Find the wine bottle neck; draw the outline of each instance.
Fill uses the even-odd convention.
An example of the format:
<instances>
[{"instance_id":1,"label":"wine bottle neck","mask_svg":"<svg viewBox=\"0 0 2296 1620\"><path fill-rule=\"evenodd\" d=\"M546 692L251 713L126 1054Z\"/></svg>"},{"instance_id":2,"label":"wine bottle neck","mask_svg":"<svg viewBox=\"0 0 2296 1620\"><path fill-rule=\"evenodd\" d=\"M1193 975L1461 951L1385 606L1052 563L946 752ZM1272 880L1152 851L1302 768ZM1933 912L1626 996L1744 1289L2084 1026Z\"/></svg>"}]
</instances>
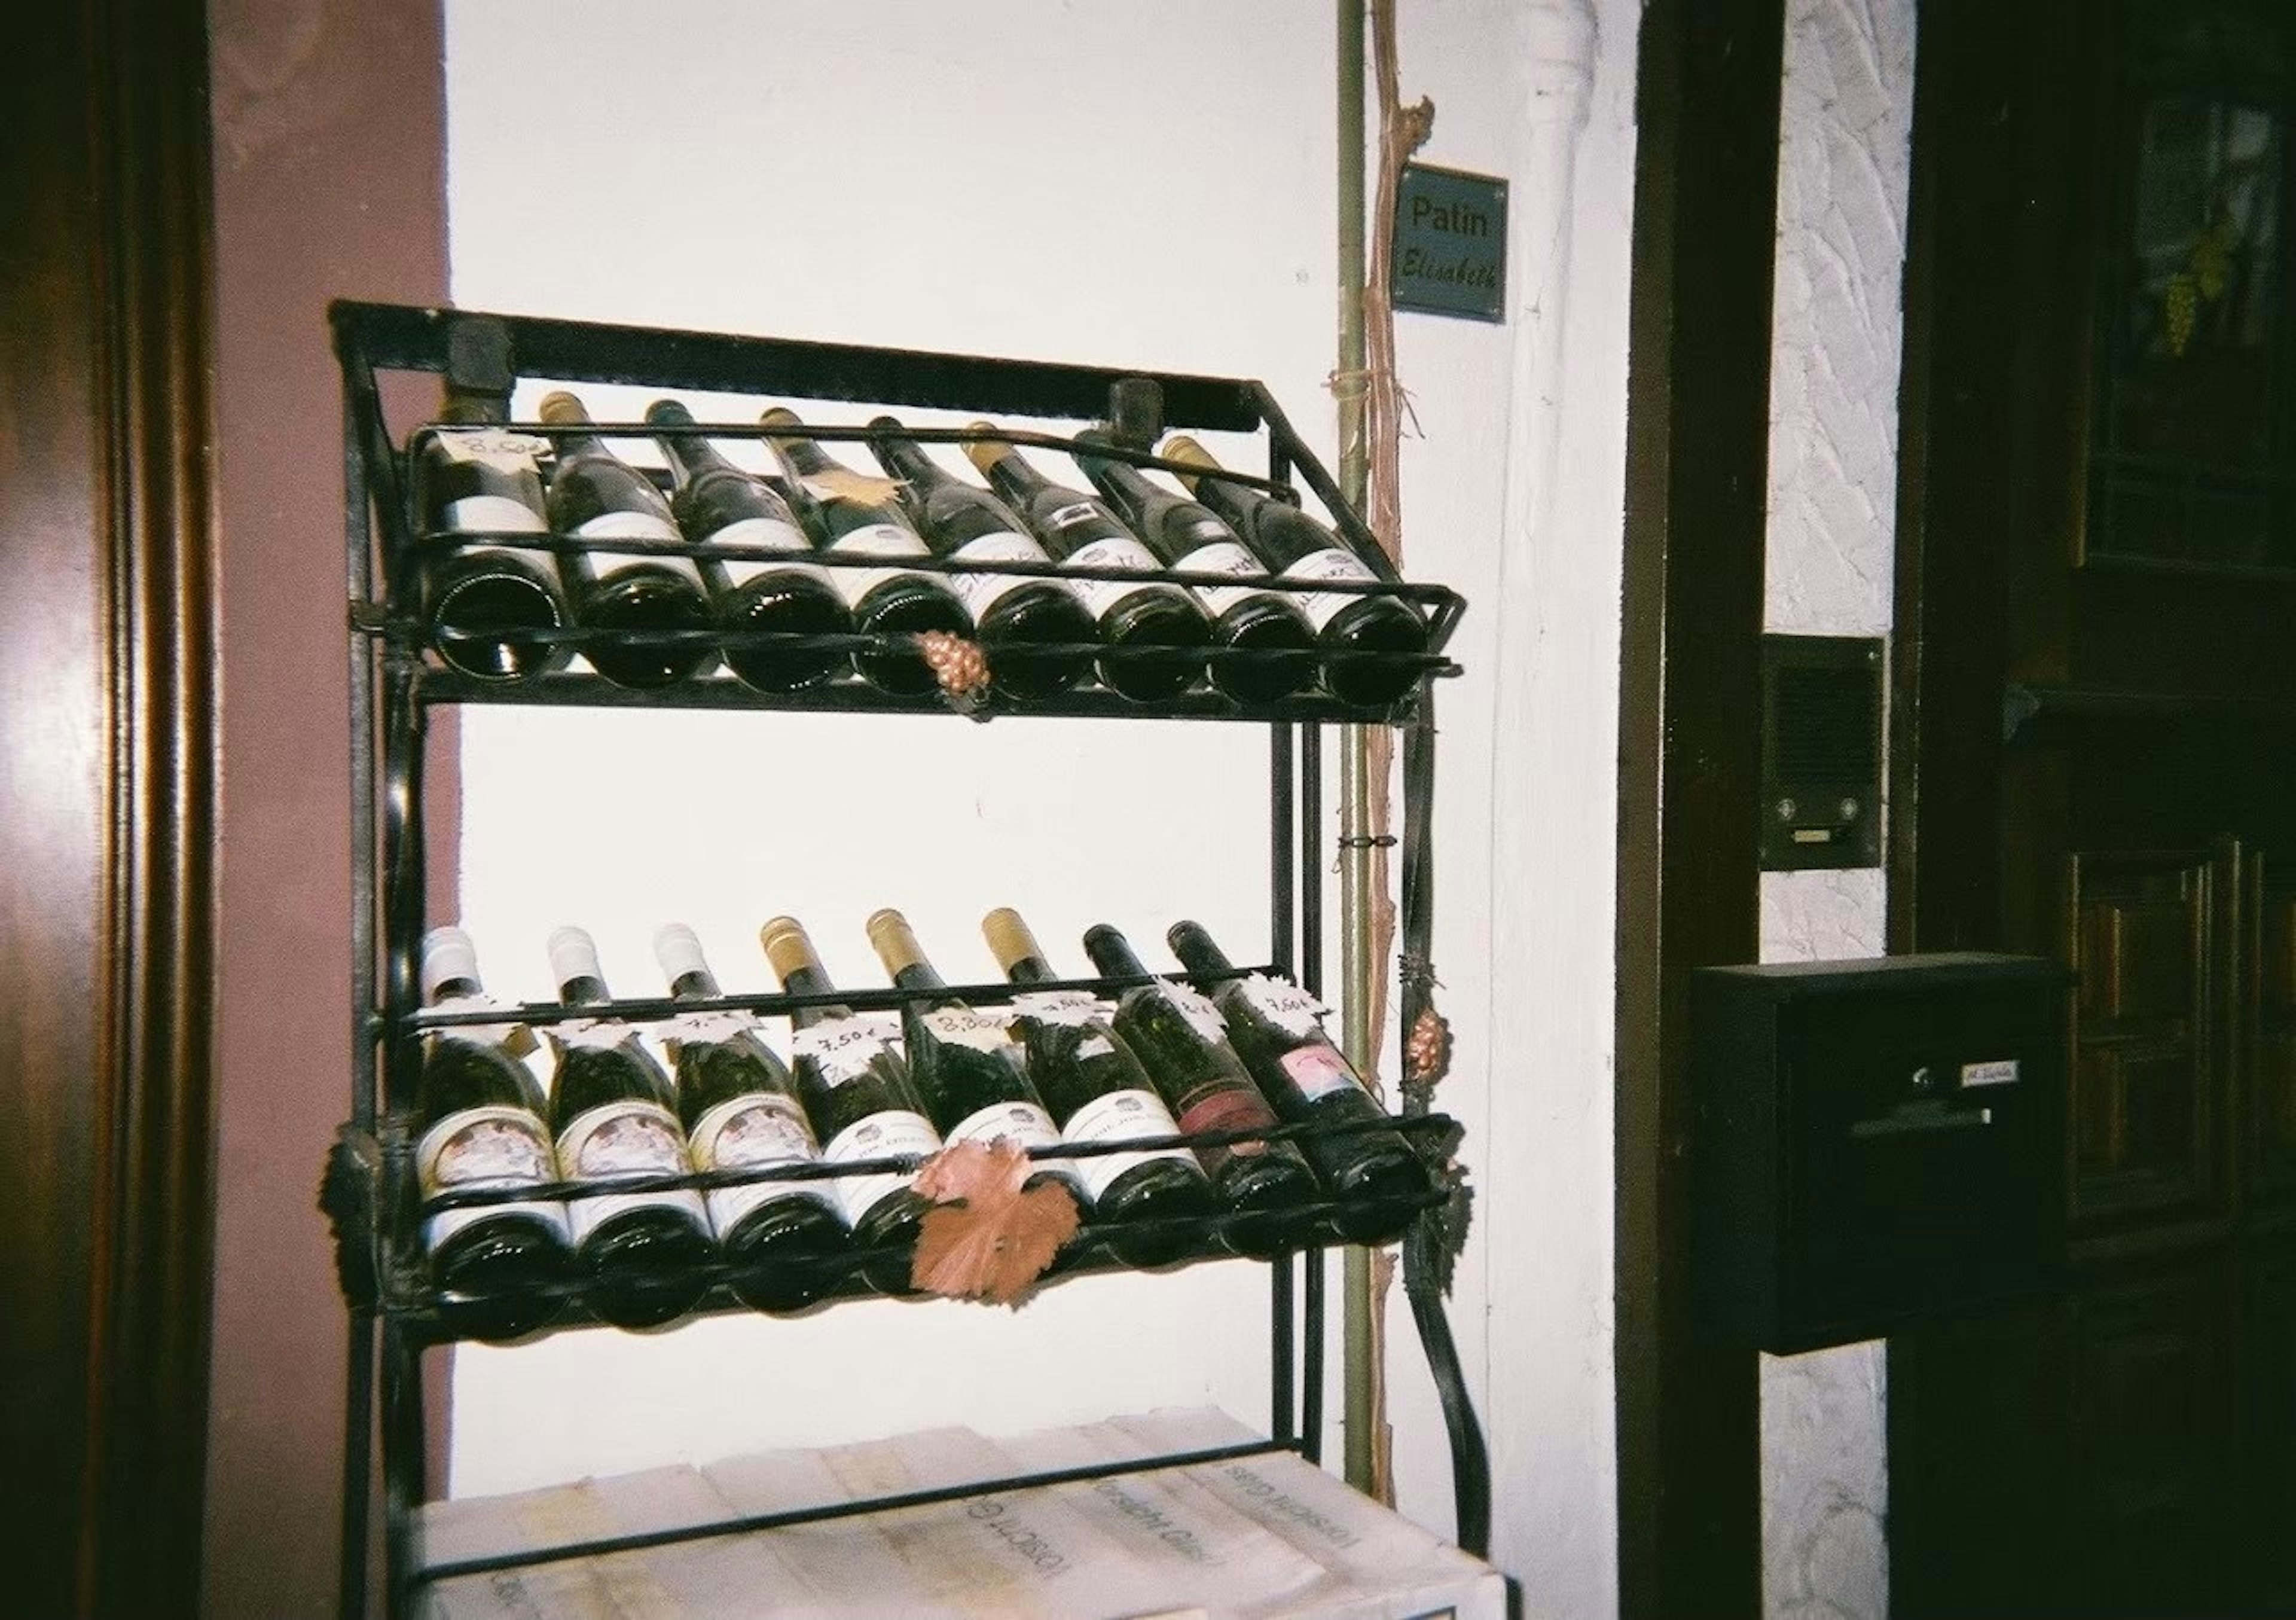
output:
<instances>
[{"instance_id":1,"label":"wine bottle neck","mask_svg":"<svg viewBox=\"0 0 2296 1620\"><path fill-rule=\"evenodd\" d=\"M817 477L837 470L838 465L814 440L793 432L780 432L767 440L770 448L793 478ZM760 421L767 427L796 427L796 418L784 412L769 412Z\"/></svg>"},{"instance_id":2,"label":"wine bottle neck","mask_svg":"<svg viewBox=\"0 0 2296 1620\"><path fill-rule=\"evenodd\" d=\"M798 966L780 974L783 990L792 996L812 996L831 994L836 988L822 969L810 966ZM832 1018L851 1016L850 1008L836 1004L824 1003L793 1008L790 1014L793 1027L802 1029Z\"/></svg>"},{"instance_id":3,"label":"wine bottle neck","mask_svg":"<svg viewBox=\"0 0 2296 1620\"><path fill-rule=\"evenodd\" d=\"M1004 970L1009 980L1017 983L1030 984L1051 981L1054 976L1046 964L1040 957L1023 955L1004 965Z\"/></svg>"},{"instance_id":4,"label":"wine bottle neck","mask_svg":"<svg viewBox=\"0 0 2296 1620\"><path fill-rule=\"evenodd\" d=\"M1124 936L1112 926L1103 924L1089 929L1083 939L1086 952L1102 974L1111 976L1144 975L1146 970Z\"/></svg>"},{"instance_id":5,"label":"wine bottle neck","mask_svg":"<svg viewBox=\"0 0 2296 1620\"><path fill-rule=\"evenodd\" d=\"M658 440L670 465L676 485L681 489L706 474L736 473L741 471L708 440L702 438L660 436Z\"/></svg>"},{"instance_id":6,"label":"wine bottle neck","mask_svg":"<svg viewBox=\"0 0 2296 1620\"><path fill-rule=\"evenodd\" d=\"M1192 921L1182 921L1172 925L1167 935L1168 944L1191 974L1199 976L1232 974L1234 965L1201 925Z\"/></svg>"},{"instance_id":7,"label":"wine bottle neck","mask_svg":"<svg viewBox=\"0 0 2296 1620\"><path fill-rule=\"evenodd\" d=\"M670 985L673 999L686 1000L715 998L722 993L713 975L707 968L696 968L677 975Z\"/></svg>"},{"instance_id":8,"label":"wine bottle neck","mask_svg":"<svg viewBox=\"0 0 2296 1620\"><path fill-rule=\"evenodd\" d=\"M1026 506L1035 497L1054 487L1052 481L1025 461L1011 446L978 441L968 447L968 454L999 494L1017 505Z\"/></svg>"},{"instance_id":9,"label":"wine bottle neck","mask_svg":"<svg viewBox=\"0 0 2296 1620\"><path fill-rule=\"evenodd\" d=\"M1123 515L1137 523L1158 492L1138 469L1126 463L1079 451L1073 457L1096 488L1116 506ZM1104 443L1104 440L1089 433L1078 436L1081 443Z\"/></svg>"},{"instance_id":10,"label":"wine bottle neck","mask_svg":"<svg viewBox=\"0 0 2296 1620\"><path fill-rule=\"evenodd\" d=\"M429 1004L435 1006L454 1000L474 999L482 995L482 989L478 980L469 977L453 977L439 980L431 987L428 998Z\"/></svg>"},{"instance_id":11,"label":"wine bottle neck","mask_svg":"<svg viewBox=\"0 0 2296 1620\"><path fill-rule=\"evenodd\" d=\"M932 460L919 444L898 435L902 425L892 417L880 417L871 421L870 427L881 434L869 441L873 453L889 474L916 486L921 494L952 481L949 474Z\"/></svg>"},{"instance_id":12,"label":"wine bottle neck","mask_svg":"<svg viewBox=\"0 0 2296 1620\"><path fill-rule=\"evenodd\" d=\"M587 974L582 974L562 980L560 985L561 1000L569 1005L584 1005L603 1003L611 999L608 989L602 978Z\"/></svg>"}]
</instances>

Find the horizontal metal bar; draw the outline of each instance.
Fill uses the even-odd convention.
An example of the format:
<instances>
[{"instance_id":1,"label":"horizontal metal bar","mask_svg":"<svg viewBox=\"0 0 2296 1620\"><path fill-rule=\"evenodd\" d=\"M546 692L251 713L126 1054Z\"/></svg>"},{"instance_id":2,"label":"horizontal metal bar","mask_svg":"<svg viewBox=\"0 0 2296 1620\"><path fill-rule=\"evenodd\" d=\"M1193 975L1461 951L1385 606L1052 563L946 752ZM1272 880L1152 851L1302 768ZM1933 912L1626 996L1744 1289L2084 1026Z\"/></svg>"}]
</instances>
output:
<instances>
[{"instance_id":1,"label":"horizontal metal bar","mask_svg":"<svg viewBox=\"0 0 2296 1620\"><path fill-rule=\"evenodd\" d=\"M813 712L948 714L949 703L936 693L910 696L884 693L855 678L842 678L788 694L762 694L730 678L688 680L669 687L644 690L621 687L592 674L563 671L511 683L481 680L426 667L420 675L415 699L427 705L444 704L809 711ZM1344 721L1406 724L1415 711L1415 695L1409 693L1388 707L1351 705L1316 692L1246 706L1213 690L1198 687L1170 699L1140 703L1092 684L1054 696L1008 703L993 691L970 719L1042 718L1247 721ZM1427 673L1447 678L1460 673L1459 666L1446 662Z\"/></svg>"},{"instance_id":2,"label":"horizontal metal bar","mask_svg":"<svg viewBox=\"0 0 2296 1620\"><path fill-rule=\"evenodd\" d=\"M510 337L514 370L525 377L734 392L785 394L800 399L993 412L1091 421L1105 414L1113 383L1143 377L1159 387L1168 423L1211 430L1249 432L1263 425L1253 382L1135 367L1103 367L447 309L340 300L330 308L339 352L348 364L389 370L445 371L450 327L459 319L485 318L500 322Z\"/></svg>"},{"instance_id":3,"label":"horizontal metal bar","mask_svg":"<svg viewBox=\"0 0 2296 1620\"><path fill-rule=\"evenodd\" d=\"M641 1022L668 1019L688 1013L729 1011L780 1014L808 1007L844 1007L855 1011L896 1011L907 1005L956 1000L977 1006L1003 1006L1029 994L1083 991L1105 999L1122 991L1163 982L1159 975L1146 974L1085 977L1021 983L1006 981L914 990L897 986L839 989L816 992L741 992L706 998L623 998L592 1003L529 1002L468 1011L420 1010L409 1016L406 1026L413 1032L511 1023L541 1026L572 1021ZM1207 983L1226 982L1276 971L1272 967L1251 966L1200 976Z\"/></svg>"},{"instance_id":4,"label":"horizontal metal bar","mask_svg":"<svg viewBox=\"0 0 2296 1620\"><path fill-rule=\"evenodd\" d=\"M417 1571L414 1579L425 1583L586 1558L597 1557L855 1517L1156 1470L1200 1466L1295 1449L1270 1441L1253 1442L1000 1476L985 1481L923 1489L851 1501L747 1516L693 1526L634 1533L559 1544L555 1547L439 1562Z\"/></svg>"}]
</instances>

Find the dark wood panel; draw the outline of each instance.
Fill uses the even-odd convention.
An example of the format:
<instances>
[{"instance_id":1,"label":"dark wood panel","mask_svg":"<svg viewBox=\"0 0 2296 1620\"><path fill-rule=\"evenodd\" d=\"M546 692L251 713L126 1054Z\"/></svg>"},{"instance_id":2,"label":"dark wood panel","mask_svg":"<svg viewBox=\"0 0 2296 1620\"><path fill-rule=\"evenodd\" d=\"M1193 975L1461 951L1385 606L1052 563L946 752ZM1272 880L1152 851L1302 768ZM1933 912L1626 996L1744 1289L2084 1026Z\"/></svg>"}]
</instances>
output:
<instances>
[{"instance_id":1,"label":"dark wood panel","mask_svg":"<svg viewBox=\"0 0 2296 1620\"><path fill-rule=\"evenodd\" d=\"M2246 1602L2256 1612L2282 1616L2296 1615L2296 1229L2282 1229L2250 1242L2242 1256L2243 1321L2241 1387L2246 1394L2241 1417L2246 1453L2239 1499L2245 1509L2234 1519L2246 1555L2242 1560Z\"/></svg>"},{"instance_id":2,"label":"dark wood panel","mask_svg":"<svg viewBox=\"0 0 2296 1620\"><path fill-rule=\"evenodd\" d=\"M0 1451L12 1488L0 1538L11 1613L152 1616L196 1612L204 1462L209 1277L214 799L213 611L207 465L208 164L203 12L196 4L114 2L21 10L12 20L4 83L11 126L0 160L12 224L0 234L0 1159L10 1166L9 1197L0 1201Z\"/></svg>"},{"instance_id":3,"label":"dark wood panel","mask_svg":"<svg viewBox=\"0 0 2296 1620\"><path fill-rule=\"evenodd\" d=\"M2244 1196L2261 1208L2296 1204L2296 845L2291 845L2286 859L2267 850L2251 863L2246 946L2251 969L2246 991L2249 1006L2242 1064L2245 1107Z\"/></svg>"},{"instance_id":4,"label":"dark wood panel","mask_svg":"<svg viewBox=\"0 0 2296 1620\"><path fill-rule=\"evenodd\" d=\"M2217 1058L2216 983L2210 949L2217 919L2213 854L2201 851L2162 854L2089 853L2075 859L2070 915L2071 959L2079 984L2070 1039L2070 1213L2076 1232L2109 1219L2211 1209L2221 1200L2217 1123L2224 1081Z\"/></svg>"},{"instance_id":5,"label":"dark wood panel","mask_svg":"<svg viewBox=\"0 0 2296 1620\"><path fill-rule=\"evenodd\" d=\"M1758 734L1770 339L1783 13L1777 0L1652 0L1640 32L1620 720L1616 1255L1620 1607L1627 1616L1751 1616L1760 1610L1759 1389L1754 1355L1715 1346L1693 1319L1688 1265L1687 985L1693 966L1752 960L1758 952L1756 752L1745 744Z\"/></svg>"}]
</instances>

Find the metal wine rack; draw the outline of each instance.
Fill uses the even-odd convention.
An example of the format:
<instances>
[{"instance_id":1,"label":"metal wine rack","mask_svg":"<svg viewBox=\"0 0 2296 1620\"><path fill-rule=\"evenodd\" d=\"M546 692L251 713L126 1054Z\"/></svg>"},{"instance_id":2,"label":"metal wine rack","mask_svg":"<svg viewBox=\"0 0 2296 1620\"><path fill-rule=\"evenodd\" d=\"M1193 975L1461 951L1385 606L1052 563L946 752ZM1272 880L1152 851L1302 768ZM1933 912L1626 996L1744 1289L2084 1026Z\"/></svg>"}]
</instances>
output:
<instances>
[{"instance_id":1,"label":"metal wine rack","mask_svg":"<svg viewBox=\"0 0 2296 1620\"><path fill-rule=\"evenodd\" d=\"M1375 558L1376 544L1264 387L1257 382L344 301L330 309L343 387L354 868L352 1109L328 1164L324 1190L350 1321L340 1609L365 1613L373 1554L371 1504L380 1460L386 1607L400 1616L431 1580L968 1495L1285 1449L1321 1461L1327 1218L1336 1203L1303 1207L1300 1244L1269 1261L1272 1394L1267 1438L1250 1446L972 1482L968 1485L463 1562L425 1562L416 1534L425 1475L422 1351L464 1336L454 1302L430 1287L420 1232L425 1213L513 1198L597 1196L596 1186L419 1196L410 1119L424 1032L460 1023L513 1020L540 1028L578 1018L645 1023L710 1008L774 1015L832 1000L863 1013L898 1008L920 992L857 989L824 995L727 994L702 1002L656 999L451 1013L420 1007L415 954L426 925L423 764L429 715L439 706L481 703L921 712L951 708L943 696L895 697L848 675L791 695L761 694L719 671L654 690L631 690L571 669L502 683L456 673L430 647L418 609L422 571L447 547L489 539L417 533L410 469L430 424L393 440L379 378L389 373L433 373L455 393L504 405L520 377L896 407L958 409L1038 422L1109 421L1114 440L1092 454L1177 471L1145 449L1165 426L1266 435L1267 473L1223 474L1286 497L1295 478L1316 494L1359 556ZM1332 723L1395 724L1405 733L1400 948L1406 964L1425 964L1431 922L1432 679L1458 672L1441 652L1464 605L1449 589L1384 579L1372 584L1254 580L1255 588L1382 595L1413 604L1431 631L1424 653L1367 654L1399 666L1409 689L1387 706L1350 705L1318 691L1250 704L1201 687L1160 702L1136 703L1090 681L1060 695L1021 703L994 695L960 705L975 720L1051 715L1196 720L1261 725L1268 736L1271 962L1234 971L1282 973L1316 991L1323 951L1323 732ZM1450 1444L1460 1544L1483 1553L1490 1520L1487 1457L1442 1304L1463 1194L1439 1174L1403 1236L1405 1287L1441 1402ZM914 1165L892 1160L617 1181L611 1192L870 1174ZM928 573L1013 572L1234 586L1233 576L1129 569L1076 570L916 557L899 565ZM1408 1085L1398 1126L1438 1165L1456 1145L1458 1128ZM1024 988L1115 994L1145 978L1099 977L1036 985L959 985L951 992L980 1007L1008 1005ZM892 638L711 629L648 637L655 643L766 636L780 644L884 650ZM494 540L561 555L600 547L697 555L689 545L518 533ZM1182 1241L1185 1262L1218 1256L1230 1216L1154 1222ZM1365 1127L1298 1125L1167 1138L1189 1147L1344 1133ZM1070 438L1022 429L980 432L918 428L906 435L925 443L980 437L1067 450ZM1114 1229L1086 1222L1059 1275L1119 1268L1099 1246ZM545 1333L595 1322L578 1284L566 1284ZM1398 1029L1407 1032L1427 1003L1430 974L1402 974ZM707 1269L700 1314L741 1310L720 1265ZM830 1299L864 1293L857 1250L821 1281ZM628 636L578 625L535 636L581 650ZM806 435L830 445L869 439L866 428L808 423ZM757 424L698 424L684 432L723 439L762 438ZM606 422L587 432L636 440L682 430ZM573 429L509 422L508 429L554 442ZM1086 1156L1107 1148L1064 1144L1037 1157ZM1302 655L1226 651L1213 659Z\"/></svg>"}]
</instances>

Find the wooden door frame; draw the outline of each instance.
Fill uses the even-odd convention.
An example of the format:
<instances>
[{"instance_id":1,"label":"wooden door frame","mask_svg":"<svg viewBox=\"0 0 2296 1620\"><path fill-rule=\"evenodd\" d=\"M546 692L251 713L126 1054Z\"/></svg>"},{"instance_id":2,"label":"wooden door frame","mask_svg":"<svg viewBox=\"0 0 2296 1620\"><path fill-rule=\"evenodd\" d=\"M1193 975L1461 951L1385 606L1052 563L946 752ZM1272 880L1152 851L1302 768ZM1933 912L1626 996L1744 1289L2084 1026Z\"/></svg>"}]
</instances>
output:
<instances>
[{"instance_id":1,"label":"wooden door frame","mask_svg":"<svg viewBox=\"0 0 2296 1620\"><path fill-rule=\"evenodd\" d=\"M183 1616L196 1612L204 1481L211 1236L217 714L209 429L210 223L205 12L191 0L91 0L29 9L17 19L5 71L12 132L0 156L17 234L0 246L0 1150L11 1179L0 1208L0 1448L12 1488L0 1550L18 1613Z\"/></svg>"},{"instance_id":2,"label":"wooden door frame","mask_svg":"<svg viewBox=\"0 0 2296 1620\"><path fill-rule=\"evenodd\" d=\"M1755 1354L1712 1347L1692 1320L1687 1271L1687 990L1693 966L1752 960L1758 953L1758 749L1777 166L1784 43L1782 0L1652 0L1643 18L1639 51L1620 722L1615 1250L1620 1614L1627 1617L1759 1616L1761 1606L1759 1388Z\"/></svg>"}]
</instances>

